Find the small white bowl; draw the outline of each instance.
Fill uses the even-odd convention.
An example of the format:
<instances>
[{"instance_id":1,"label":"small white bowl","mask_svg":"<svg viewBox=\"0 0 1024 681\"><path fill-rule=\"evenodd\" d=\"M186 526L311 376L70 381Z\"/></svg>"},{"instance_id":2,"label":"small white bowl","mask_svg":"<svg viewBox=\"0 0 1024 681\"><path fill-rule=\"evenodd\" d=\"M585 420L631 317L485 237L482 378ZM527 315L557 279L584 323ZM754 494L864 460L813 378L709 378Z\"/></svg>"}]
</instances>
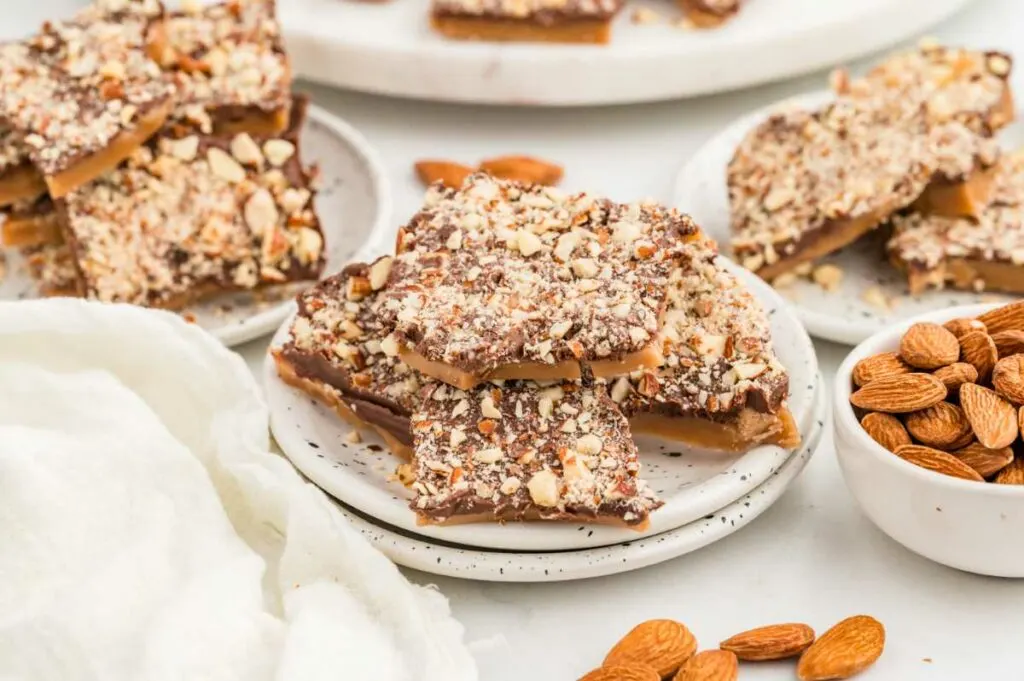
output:
<instances>
[{"instance_id":1,"label":"small white bowl","mask_svg":"<svg viewBox=\"0 0 1024 681\"><path fill-rule=\"evenodd\" d=\"M839 368L836 376L833 408L836 450L846 484L863 511L883 532L912 551L936 562L968 572L1001 577L1024 577L1024 493L1024 487L972 482L932 472L907 462L881 447L861 428L850 403L852 369L859 360L881 352L897 350L902 333L914 322L927 321L942 323L959 317L973 317L1000 305L984 304L949 308L920 316L873 335L854 349Z\"/></svg>"}]
</instances>

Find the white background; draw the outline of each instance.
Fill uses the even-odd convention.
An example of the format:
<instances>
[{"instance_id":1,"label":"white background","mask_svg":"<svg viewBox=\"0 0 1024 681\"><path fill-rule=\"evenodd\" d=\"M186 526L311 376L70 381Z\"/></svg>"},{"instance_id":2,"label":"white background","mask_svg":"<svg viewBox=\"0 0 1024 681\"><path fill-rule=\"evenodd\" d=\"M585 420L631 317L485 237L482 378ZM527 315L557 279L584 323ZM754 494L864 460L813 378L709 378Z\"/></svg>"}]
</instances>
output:
<instances>
[{"instance_id":1,"label":"white background","mask_svg":"<svg viewBox=\"0 0 1024 681\"><path fill-rule=\"evenodd\" d=\"M930 563L889 540L860 514L843 485L829 436L805 472L776 506L741 532L694 554L633 573L585 581L539 585L473 583L407 571L414 581L437 584L449 598L471 641L501 634L508 643L481 657L484 681L572 681L600 662L606 650L632 625L654 616L676 618L689 625L702 645L710 647L739 630L774 621L805 621L821 631L845 616L866 612L885 623L889 640L885 654L873 670L859 678L871 680L973 681L977 679L1024 679L1024 582L971 576ZM788 96L824 86L826 74L821 74L744 92L687 101L640 106L559 110L474 107L421 103L309 87L317 102L359 127L381 154L396 194L395 226L417 208L422 192L410 168L415 159L438 157L472 163L484 157L507 153L535 154L566 166L565 188L601 192L621 200L651 197L668 202L675 173L704 140L738 115ZM1024 3L1019 0L983 0L931 32L949 43L1013 51L1024 64ZM743 666L741 680L795 679L790 665ZM818 341L819 358L828 384L846 349ZM246 346L245 355L258 362L263 345ZM1024 93L1024 67L1015 74L1016 91Z\"/></svg>"},{"instance_id":2,"label":"white background","mask_svg":"<svg viewBox=\"0 0 1024 681\"><path fill-rule=\"evenodd\" d=\"M471 641L502 635L507 643L481 656L484 681L572 681L597 664L616 639L639 620L668 616L686 622L706 648L744 628L777 621L805 621L821 631L846 615L872 613L886 625L889 640L884 657L862 680L963 681L978 679L1024 679L1024 582L975 577L935 565L910 553L877 531L857 510L844 487L828 438L801 478L773 509L738 533L698 553L634 573L580 582L534 585L476 583L407 572L414 581L437 584L449 598ZM673 176L685 160L707 137L743 112L825 84L823 74L738 93L675 103L583 110L496 109L408 102L310 87L316 102L353 123L381 153L396 193L395 225L417 207L421 191L410 170L414 159L442 156L471 163L483 157L509 153L538 155L566 165L566 189L588 189L622 200L650 197L668 202ZM979 0L975 5L931 32L947 42L1013 51L1024 63L1024 3L1019 0ZM11 33L13 26L48 15L75 0L16 3L15 17L0 33ZM741 679L793 679L791 664L742 667ZM816 346L828 384L846 349L819 341ZM242 352L256 367L266 346L265 341L247 345ZM1024 93L1024 68L1015 75L1016 91ZM1007 542L1024 541L1024 537L1007 536Z\"/></svg>"}]
</instances>

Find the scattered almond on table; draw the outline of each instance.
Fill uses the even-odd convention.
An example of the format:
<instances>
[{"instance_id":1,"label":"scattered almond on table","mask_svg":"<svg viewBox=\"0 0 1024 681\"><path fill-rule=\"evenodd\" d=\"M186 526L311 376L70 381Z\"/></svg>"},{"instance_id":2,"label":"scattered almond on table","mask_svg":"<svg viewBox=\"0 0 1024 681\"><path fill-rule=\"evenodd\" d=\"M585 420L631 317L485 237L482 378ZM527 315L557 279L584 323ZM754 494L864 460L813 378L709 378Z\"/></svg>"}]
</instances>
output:
<instances>
[{"instance_id":1,"label":"scattered almond on table","mask_svg":"<svg viewBox=\"0 0 1024 681\"><path fill-rule=\"evenodd\" d=\"M533 157L517 155L509 155L484 160L475 168L452 161L431 159L418 161L414 164L414 170L423 184L430 185L439 182L448 188L458 188L469 175L477 171L485 172L497 178L531 184L550 186L557 185L562 179L564 171L560 165Z\"/></svg>"},{"instance_id":2,"label":"scattered almond on table","mask_svg":"<svg viewBox=\"0 0 1024 681\"><path fill-rule=\"evenodd\" d=\"M822 681L848 678L870 667L882 654L885 643L885 633L883 625L871 616L860 615L845 619L816 640L814 629L803 623L774 624L741 632L722 641L719 648L699 651L696 639L686 626L679 622L667 619L648 620L631 629L607 654L602 665L581 677L578 681L738 681L742 663L798 658L796 673L800 681Z\"/></svg>"},{"instance_id":3,"label":"scattered almond on table","mask_svg":"<svg viewBox=\"0 0 1024 681\"><path fill-rule=\"evenodd\" d=\"M1024 462L1015 456L1013 446L1020 442L1024 425L1024 300L991 310L975 319L954 319L943 325L917 322L902 336L898 351L881 353L859 361L852 371L853 393L850 400L866 433L887 450L913 464L937 473L974 481L1024 485Z\"/></svg>"}]
</instances>

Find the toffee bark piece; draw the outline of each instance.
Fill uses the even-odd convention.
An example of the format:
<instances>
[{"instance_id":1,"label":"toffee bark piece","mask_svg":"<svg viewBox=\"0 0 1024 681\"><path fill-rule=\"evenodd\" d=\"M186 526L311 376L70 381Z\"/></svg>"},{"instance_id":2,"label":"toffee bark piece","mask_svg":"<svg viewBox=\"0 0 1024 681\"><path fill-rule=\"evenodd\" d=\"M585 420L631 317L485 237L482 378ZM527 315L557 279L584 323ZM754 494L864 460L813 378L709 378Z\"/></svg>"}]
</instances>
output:
<instances>
[{"instance_id":1,"label":"toffee bark piece","mask_svg":"<svg viewBox=\"0 0 1024 681\"><path fill-rule=\"evenodd\" d=\"M288 127L291 102L291 69L282 41L280 26L275 16L275 0L233 0L219 4L201 5L171 14L152 31L160 37L154 56L163 67L172 71L179 90L179 103L171 117L172 121L206 134L235 134L241 132L263 135L279 134Z\"/></svg>"},{"instance_id":2,"label":"toffee bark piece","mask_svg":"<svg viewBox=\"0 0 1024 681\"><path fill-rule=\"evenodd\" d=\"M623 0L432 0L431 13L431 25L436 31L449 38L464 40L581 43L605 43L609 42L612 20L624 5Z\"/></svg>"},{"instance_id":3,"label":"toffee bark piece","mask_svg":"<svg viewBox=\"0 0 1024 681\"><path fill-rule=\"evenodd\" d=\"M728 168L734 253L744 265L768 280L845 246L884 222L890 215L917 202L918 207L955 215L974 215L986 204L991 188L991 170L998 157L998 147L986 136L1012 118L1012 101L1007 80L1011 63L1000 55L941 48L892 57L864 78L842 86L838 100L816 112L793 110L774 115L750 133L739 146Z\"/></svg>"},{"instance_id":4,"label":"toffee bark piece","mask_svg":"<svg viewBox=\"0 0 1024 681\"><path fill-rule=\"evenodd\" d=\"M442 384L424 390L424 399L412 418L415 455L414 508L423 524L445 524L487 521L556 520L622 525L641 530L647 526L649 513L661 505L653 491L639 478L640 464L626 419L601 387L569 382L543 387L533 382L509 382L501 386L481 386L467 393Z\"/></svg>"},{"instance_id":5,"label":"toffee bark piece","mask_svg":"<svg viewBox=\"0 0 1024 681\"><path fill-rule=\"evenodd\" d=\"M284 138L255 139L243 133L235 138L208 138L195 135L179 139L163 138L137 152L125 165L58 201L64 238L70 247L79 270L85 298L176 309L209 295L319 278L323 265L323 237L313 205L312 175L301 166L295 141Z\"/></svg>"},{"instance_id":6,"label":"toffee bark piece","mask_svg":"<svg viewBox=\"0 0 1024 681\"><path fill-rule=\"evenodd\" d=\"M946 218L913 213L892 218L894 233L887 246L890 259L894 265L906 274L911 292L915 294L930 288L949 287L968 290L985 290L1024 293L1024 151L1005 157L997 170L992 201L976 220Z\"/></svg>"},{"instance_id":7,"label":"toffee bark piece","mask_svg":"<svg viewBox=\"0 0 1024 681\"><path fill-rule=\"evenodd\" d=\"M32 164L22 135L12 129L0 126L0 208L35 200L46 193L47 188L42 176Z\"/></svg>"},{"instance_id":8,"label":"toffee bark piece","mask_svg":"<svg viewBox=\"0 0 1024 681\"><path fill-rule=\"evenodd\" d=\"M596 377L616 376L660 364L658 333L669 274L702 234L688 217L652 204L618 204L584 194L564 195L548 187L518 185L476 173L458 190L431 188L425 206L399 234L398 253L382 312L391 318L404 361L423 373L462 389L498 379L577 380L587 366Z\"/></svg>"},{"instance_id":9,"label":"toffee bark piece","mask_svg":"<svg viewBox=\"0 0 1024 681\"><path fill-rule=\"evenodd\" d=\"M0 46L0 118L21 137L27 156L41 176L50 194L57 199L114 167L138 148L163 124L173 104L174 85L147 55L146 35L150 26L162 16L162 6L154 0L99 0L81 11L70 21L45 25L42 32L25 43L10 43Z\"/></svg>"},{"instance_id":10,"label":"toffee bark piece","mask_svg":"<svg viewBox=\"0 0 1024 681\"><path fill-rule=\"evenodd\" d=\"M699 28L705 29L716 28L735 16L741 9L741 0L677 0L678 4L690 21Z\"/></svg>"},{"instance_id":11,"label":"toffee bark piece","mask_svg":"<svg viewBox=\"0 0 1024 681\"><path fill-rule=\"evenodd\" d=\"M48 297L79 297L80 288L77 273L70 249L63 245L47 245L26 246L21 251L26 262L29 274L35 282L41 294Z\"/></svg>"},{"instance_id":12,"label":"toffee bark piece","mask_svg":"<svg viewBox=\"0 0 1024 681\"><path fill-rule=\"evenodd\" d=\"M26 247L50 245L60 246L63 242L59 218L52 201L48 196L44 195L38 199L16 203L3 211L4 220L0 228L0 244L10 247Z\"/></svg>"},{"instance_id":13,"label":"toffee bark piece","mask_svg":"<svg viewBox=\"0 0 1024 681\"><path fill-rule=\"evenodd\" d=\"M765 442L794 449L801 439L785 402L789 391L789 376L773 352L770 324L759 302L737 279L712 258L693 258L690 265L675 272L669 285L669 304L663 330L665 364L660 368L620 378L611 384L611 396L629 417L634 432L646 432L706 448L742 452Z\"/></svg>"}]
</instances>

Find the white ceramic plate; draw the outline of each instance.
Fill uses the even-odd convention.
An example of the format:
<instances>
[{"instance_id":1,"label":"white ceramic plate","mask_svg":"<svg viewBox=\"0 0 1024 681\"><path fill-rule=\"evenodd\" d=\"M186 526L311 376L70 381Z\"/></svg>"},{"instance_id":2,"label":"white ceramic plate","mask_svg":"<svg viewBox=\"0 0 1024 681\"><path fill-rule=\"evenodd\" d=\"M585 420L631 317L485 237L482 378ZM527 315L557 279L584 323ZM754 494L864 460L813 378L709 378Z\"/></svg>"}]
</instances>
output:
<instances>
[{"instance_id":1,"label":"white ceramic plate","mask_svg":"<svg viewBox=\"0 0 1024 681\"><path fill-rule=\"evenodd\" d=\"M752 0L731 23L712 31L685 31L671 24L681 15L672 0L633 0L618 17L609 46L477 43L447 40L431 31L428 24L428 2L391 1L379 3L350 0L291 0L278 4L296 73L312 80L364 91L434 100L517 105L592 105L672 99L735 89L806 73L883 49L920 32L968 4L971 0L861 0L854 2L811 0ZM656 10L663 20L656 24L636 25L629 20L633 10L640 5Z\"/></svg>"},{"instance_id":2,"label":"white ceramic plate","mask_svg":"<svg viewBox=\"0 0 1024 681\"><path fill-rule=\"evenodd\" d=\"M311 106L301 140L301 151L304 163L317 163L321 169L321 189L315 202L324 232L327 252L326 273L333 273L349 262L377 249L387 230L391 211L390 189L376 154L361 135L347 123L315 106ZM295 284L256 293L243 293L220 296L182 311L193 315L197 323L227 345L233 346L273 332L293 311L293 298L305 285ZM17 252L8 252L8 275L0 279L0 300L22 299L38 297L37 290Z\"/></svg>"},{"instance_id":3,"label":"white ceramic plate","mask_svg":"<svg viewBox=\"0 0 1024 681\"><path fill-rule=\"evenodd\" d=\"M845 272L841 285L837 291L827 292L809 280L801 279L781 291L811 335L847 344L856 344L893 323L930 311L964 304L1008 300L1006 296L953 291L931 291L918 296L910 296L905 278L884 259L884 242L874 234L820 261L837 265ZM674 203L680 209L691 214L698 223L727 250L730 239L728 194L726 183L727 167L736 147L747 133L773 112L788 106L818 107L832 98L829 92L819 91L783 101L741 117L710 140L687 162L678 175L674 192ZM1006 148L1015 148L1024 142L1024 124L1015 123L1000 133L1000 139ZM865 291L876 286L890 303L887 308L865 301Z\"/></svg>"},{"instance_id":4,"label":"white ceramic plate","mask_svg":"<svg viewBox=\"0 0 1024 681\"><path fill-rule=\"evenodd\" d=\"M452 577L488 581L515 582L551 582L604 576L639 569L690 553L737 532L773 505L798 476L818 447L826 427L828 397L822 390L816 400L811 429L803 446L770 477L758 487L732 503L694 522L659 535L599 548L543 553L526 553L487 551L427 540L391 527L387 527L342 507L344 515L372 544L397 564L430 573Z\"/></svg>"},{"instance_id":5,"label":"white ceramic plate","mask_svg":"<svg viewBox=\"0 0 1024 681\"><path fill-rule=\"evenodd\" d=\"M763 482L789 458L790 453L775 445L760 446L742 455L684 448L677 443L645 437L638 440L644 468L642 473L666 504L652 515L650 526L642 535L628 529L570 523L510 523L500 527L489 523L445 526L417 526L415 514L408 508L409 492L391 478L398 461L375 439L364 434L364 442L355 446L345 440L352 427L300 391L282 383L269 357L265 369L265 384L275 438L294 465L327 492L366 515L409 532L466 546L515 550L559 550L604 546L664 532L695 520L739 498ZM732 263L727 265L750 285L771 315L773 336L779 357L791 374L790 407L802 431L808 430L814 403L818 371L815 353L806 332L777 295L767 285ZM280 345L288 334L285 324L271 345Z\"/></svg>"}]
</instances>

